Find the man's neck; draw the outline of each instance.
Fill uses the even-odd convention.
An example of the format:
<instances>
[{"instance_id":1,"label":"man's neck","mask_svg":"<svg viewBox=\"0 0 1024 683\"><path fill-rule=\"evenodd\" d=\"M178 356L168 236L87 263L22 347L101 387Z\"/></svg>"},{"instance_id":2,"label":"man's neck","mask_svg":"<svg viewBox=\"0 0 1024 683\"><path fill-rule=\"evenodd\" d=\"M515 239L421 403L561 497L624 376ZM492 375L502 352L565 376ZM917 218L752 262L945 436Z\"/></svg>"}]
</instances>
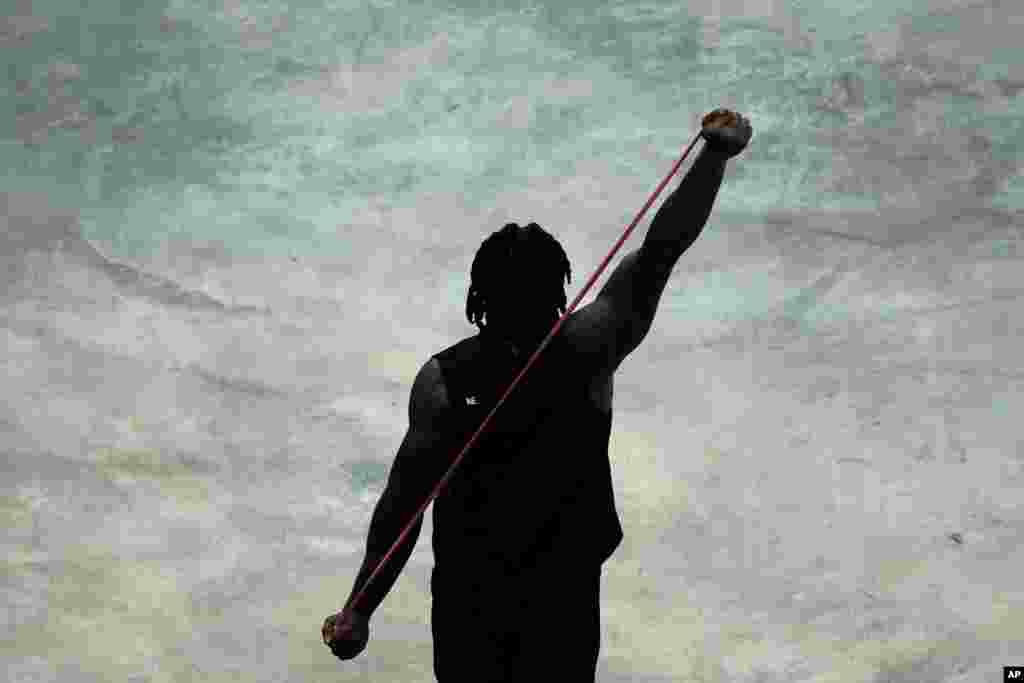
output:
<instances>
[{"instance_id":1,"label":"man's neck","mask_svg":"<svg viewBox=\"0 0 1024 683\"><path fill-rule=\"evenodd\" d=\"M526 335L513 335L496 328L487 327L487 334L498 346L511 352L514 356L519 357L526 353L534 351L543 339L545 334L534 337Z\"/></svg>"}]
</instances>

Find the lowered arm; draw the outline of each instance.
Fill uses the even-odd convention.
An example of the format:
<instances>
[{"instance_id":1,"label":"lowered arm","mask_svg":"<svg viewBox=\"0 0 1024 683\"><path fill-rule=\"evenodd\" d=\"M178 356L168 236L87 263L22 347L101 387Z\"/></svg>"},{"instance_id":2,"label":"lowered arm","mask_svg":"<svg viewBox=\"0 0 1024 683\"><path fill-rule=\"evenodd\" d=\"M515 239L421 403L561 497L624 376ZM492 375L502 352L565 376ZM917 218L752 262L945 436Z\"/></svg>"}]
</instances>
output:
<instances>
[{"instance_id":1,"label":"lowered arm","mask_svg":"<svg viewBox=\"0 0 1024 683\"><path fill-rule=\"evenodd\" d=\"M359 593L371 574L398 538L404 526L426 499L444 472L450 441L442 431L444 414L448 406L448 399L437 361L432 359L420 369L412 387L409 403L409 429L394 460L385 489L374 510L367 541L366 555L346 605ZM366 593L353 609L368 619L388 594L411 555L422 529L423 517L419 516L402 543L371 583Z\"/></svg>"}]
</instances>

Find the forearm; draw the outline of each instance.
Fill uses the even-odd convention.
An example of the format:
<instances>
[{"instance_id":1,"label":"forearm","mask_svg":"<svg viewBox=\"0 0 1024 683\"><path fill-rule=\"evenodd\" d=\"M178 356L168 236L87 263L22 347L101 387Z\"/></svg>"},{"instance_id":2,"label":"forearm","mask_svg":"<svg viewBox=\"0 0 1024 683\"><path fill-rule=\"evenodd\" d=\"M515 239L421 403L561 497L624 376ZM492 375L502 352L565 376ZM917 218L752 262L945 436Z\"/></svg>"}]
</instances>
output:
<instances>
[{"instance_id":1,"label":"forearm","mask_svg":"<svg viewBox=\"0 0 1024 683\"><path fill-rule=\"evenodd\" d=\"M374 570L398 538L404 526L415 511L411 509L403 516L402 514L408 506L401 506L386 490L375 508L368 536L365 558L346 605L358 594ZM390 591L411 555L419 536L422 526L422 515L413 526L404 540L370 584L366 593L354 607L355 611L364 616L370 617Z\"/></svg>"},{"instance_id":2,"label":"forearm","mask_svg":"<svg viewBox=\"0 0 1024 683\"><path fill-rule=\"evenodd\" d=\"M660 207L651 224L641 248L646 254L655 254L673 264L699 236L710 214L725 173L726 158L705 146L681 182Z\"/></svg>"}]
</instances>

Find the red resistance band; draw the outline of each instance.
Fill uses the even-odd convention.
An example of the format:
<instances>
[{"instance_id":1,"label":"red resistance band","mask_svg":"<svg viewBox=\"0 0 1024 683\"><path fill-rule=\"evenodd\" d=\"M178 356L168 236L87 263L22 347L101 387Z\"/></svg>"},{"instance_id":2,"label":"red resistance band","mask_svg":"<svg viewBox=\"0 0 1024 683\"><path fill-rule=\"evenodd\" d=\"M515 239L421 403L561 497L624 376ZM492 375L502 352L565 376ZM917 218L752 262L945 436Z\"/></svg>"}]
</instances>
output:
<instances>
[{"instance_id":1,"label":"red resistance band","mask_svg":"<svg viewBox=\"0 0 1024 683\"><path fill-rule=\"evenodd\" d=\"M390 549L371 574L358 594L346 605L345 609L351 609L363 596L370 584L406 537L415 523L448 482L466 454L474 444L499 408L532 365L560 328L565 320L575 309L584 296L631 233L637 224L669 181L675 174L701 135L699 131L675 165L646 202L638 214L574 300L554 326L510 385L473 435L430 495L406 526Z\"/></svg>"}]
</instances>

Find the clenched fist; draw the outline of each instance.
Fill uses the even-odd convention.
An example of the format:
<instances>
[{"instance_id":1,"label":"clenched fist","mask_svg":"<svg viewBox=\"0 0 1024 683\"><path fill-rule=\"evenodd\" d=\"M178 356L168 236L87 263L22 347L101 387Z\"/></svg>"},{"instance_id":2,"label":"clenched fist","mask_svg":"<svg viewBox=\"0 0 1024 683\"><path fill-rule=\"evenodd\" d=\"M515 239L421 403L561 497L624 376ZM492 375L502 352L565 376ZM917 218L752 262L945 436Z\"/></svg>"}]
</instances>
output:
<instances>
[{"instance_id":1,"label":"clenched fist","mask_svg":"<svg viewBox=\"0 0 1024 683\"><path fill-rule=\"evenodd\" d=\"M749 121L741 115L726 109L716 109L703 117L701 134L705 141L706 146L728 158L735 156L744 150L752 136L752 127Z\"/></svg>"},{"instance_id":2,"label":"clenched fist","mask_svg":"<svg viewBox=\"0 0 1024 683\"><path fill-rule=\"evenodd\" d=\"M327 618L322 627L322 637L324 642L340 660L349 660L355 658L365 649L369 639L369 619L352 610L344 610Z\"/></svg>"}]
</instances>

